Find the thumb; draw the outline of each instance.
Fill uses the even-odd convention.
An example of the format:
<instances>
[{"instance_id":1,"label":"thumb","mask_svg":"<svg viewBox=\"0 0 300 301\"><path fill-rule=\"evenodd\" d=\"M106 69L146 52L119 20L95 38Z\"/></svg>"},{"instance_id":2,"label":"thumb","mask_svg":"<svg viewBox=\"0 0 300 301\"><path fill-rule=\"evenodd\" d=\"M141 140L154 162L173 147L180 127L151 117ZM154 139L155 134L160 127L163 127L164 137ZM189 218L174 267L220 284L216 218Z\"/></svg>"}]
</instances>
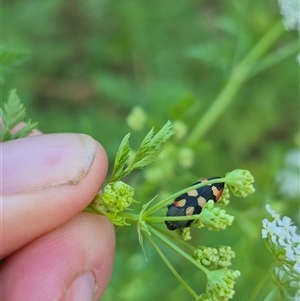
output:
<instances>
[{"instance_id":1,"label":"thumb","mask_svg":"<svg viewBox=\"0 0 300 301\"><path fill-rule=\"evenodd\" d=\"M2 258L43 234L59 226L84 209L99 191L107 172L107 157L101 145L89 136L76 134L52 134L50 135L41 135L7 142L2 144L2 184L1 190L3 211L0 247L1 257Z\"/></svg>"}]
</instances>

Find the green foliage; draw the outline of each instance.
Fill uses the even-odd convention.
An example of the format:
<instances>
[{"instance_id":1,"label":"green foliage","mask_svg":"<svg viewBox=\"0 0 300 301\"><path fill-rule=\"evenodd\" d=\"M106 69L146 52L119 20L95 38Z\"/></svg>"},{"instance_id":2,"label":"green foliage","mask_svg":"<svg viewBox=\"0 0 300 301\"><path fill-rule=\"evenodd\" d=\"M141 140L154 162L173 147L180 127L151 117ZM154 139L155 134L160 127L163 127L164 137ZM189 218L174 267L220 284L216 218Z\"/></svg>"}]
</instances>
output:
<instances>
[{"instance_id":1,"label":"green foliage","mask_svg":"<svg viewBox=\"0 0 300 301\"><path fill-rule=\"evenodd\" d=\"M43 2L17 0L3 3L2 22L4 26L2 41L17 53L31 53L21 66L4 73L5 83L2 88L2 95L6 95L16 86L30 115L39 121L39 127L44 132L83 132L91 135L105 146L112 167L121 138L131 130L124 121L134 106L139 105L147 115L147 120L140 131L132 135L130 143L133 150L147 133L144 128L157 127L169 119L177 125L173 143L168 145L157 161L144 171L127 176L127 183L136 187L135 199L147 201L157 194L162 198L200 178L224 173L237 166L251 171L256 180L256 193L244 200L231 200L229 212L235 217L232 227L221 234L201 229L201 235L193 235L194 245L230 245L237 255L232 265L242 272L236 284L235 300L246 299L256 287L258 275L265 275L271 260L261 241L261 221L265 217L263 208L267 202L284 214L295 218L298 224L298 181L292 182L289 171L296 166L291 162L290 153L299 151L299 68L295 59L299 48L297 32L283 30L277 1L215 1L211 2L187 1L101 1L74 1L70 3L54 0ZM117 231L118 247L112 281L102 300L106 301L149 300L187 300L186 293L157 257L147 243L144 244L149 261L145 262L137 239L130 227ZM167 256L181 276L200 291L206 289L202 276L190 272L189 266L168 251ZM262 300L273 289L270 281L259 293L256 300ZM278 173L284 174L279 182ZM165 216L166 208L160 213Z\"/></svg>"},{"instance_id":2,"label":"green foliage","mask_svg":"<svg viewBox=\"0 0 300 301\"><path fill-rule=\"evenodd\" d=\"M30 118L27 122L22 128L16 131L13 131L14 127L16 127L19 123L23 121L26 115L24 105L20 101L16 93L16 90L12 90L8 99L7 103L4 103L3 108L4 109L0 108L0 116L2 120L1 134L0 137L1 141L3 142L11 140L28 136L37 126L37 122L32 124Z\"/></svg>"},{"instance_id":3,"label":"green foliage","mask_svg":"<svg viewBox=\"0 0 300 301\"><path fill-rule=\"evenodd\" d=\"M99 214L104 215L109 218L111 222L118 226L130 225L123 216L119 215L119 213L127 209L134 201L133 197L134 193L134 189L132 187L121 181L111 182L106 185L103 192L101 192L95 197L93 201L86 210L88 211L90 207Z\"/></svg>"},{"instance_id":4,"label":"green foliage","mask_svg":"<svg viewBox=\"0 0 300 301\"><path fill-rule=\"evenodd\" d=\"M116 157L112 174L110 179L110 183L116 181L124 177L129 174L132 170L137 169L141 169L156 160L158 156L163 150L163 145L174 133L172 126L169 120L155 136L153 127L142 141L137 151L129 164L125 166L126 163L129 158L130 149L129 144L129 140L130 134L127 134L123 139L121 143Z\"/></svg>"},{"instance_id":5,"label":"green foliage","mask_svg":"<svg viewBox=\"0 0 300 301\"><path fill-rule=\"evenodd\" d=\"M128 161L130 153L130 148L129 143L130 133L128 133L123 139L121 143L117 152L111 176L110 181L111 182L118 180L124 177L126 174L124 171L126 162Z\"/></svg>"}]
</instances>

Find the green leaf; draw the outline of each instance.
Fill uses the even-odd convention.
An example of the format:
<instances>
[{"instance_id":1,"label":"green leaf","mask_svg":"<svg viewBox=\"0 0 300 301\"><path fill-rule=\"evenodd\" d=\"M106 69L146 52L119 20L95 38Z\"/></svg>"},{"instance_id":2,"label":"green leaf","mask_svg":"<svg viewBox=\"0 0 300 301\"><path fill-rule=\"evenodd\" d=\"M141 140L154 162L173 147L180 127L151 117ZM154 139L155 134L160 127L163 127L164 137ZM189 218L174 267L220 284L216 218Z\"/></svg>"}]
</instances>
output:
<instances>
[{"instance_id":1,"label":"green leaf","mask_svg":"<svg viewBox=\"0 0 300 301\"><path fill-rule=\"evenodd\" d=\"M152 235L151 234L147 226L147 223L143 221L139 221L137 224L138 240L143 252L144 257L148 262L147 254L146 256L146 251L144 246L143 239L142 231L144 231L150 235Z\"/></svg>"},{"instance_id":2,"label":"green leaf","mask_svg":"<svg viewBox=\"0 0 300 301\"><path fill-rule=\"evenodd\" d=\"M163 145L174 133L171 122L169 120L155 136L153 127L142 141L138 149L136 154L132 160L126 168L126 164L129 158L130 153L130 149L129 142L130 133L125 136L122 141L118 150L115 161L111 177L109 182L114 182L119 180L129 174L132 170L136 169L140 169L151 163L156 160L158 155L160 154L163 149Z\"/></svg>"},{"instance_id":3,"label":"green leaf","mask_svg":"<svg viewBox=\"0 0 300 301\"><path fill-rule=\"evenodd\" d=\"M128 167L128 169L140 169L151 163L156 160L158 155L163 151L163 145L174 133L171 122L169 120L155 136L153 136L153 127L144 139L139 148L133 160Z\"/></svg>"},{"instance_id":4,"label":"green leaf","mask_svg":"<svg viewBox=\"0 0 300 301\"><path fill-rule=\"evenodd\" d=\"M109 182L114 182L124 177L124 171L125 165L129 158L130 150L129 142L130 134L129 132L123 139L121 143L117 152L111 177Z\"/></svg>"},{"instance_id":5,"label":"green leaf","mask_svg":"<svg viewBox=\"0 0 300 301\"><path fill-rule=\"evenodd\" d=\"M147 152L151 146L151 141L154 134L154 129L153 127L145 137L140 145L134 158L130 165L132 169L134 168L135 164L143 159L147 154Z\"/></svg>"},{"instance_id":6,"label":"green leaf","mask_svg":"<svg viewBox=\"0 0 300 301\"><path fill-rule=\"evenodd\" d=\"M24 119L26 115L26 111L24 106L21 102L18 96L17 97L16 89L13 89L10 94L7 103L4 103L3 109L0 109L0 116L2 120L3 125L1 133L1 141L3 142L11 140L28 136L32 131L34 129L37 127L37 123L31 124L30 119L27 123L22 129L12 135L11 130Z\"/></svg>"}]
</instances>

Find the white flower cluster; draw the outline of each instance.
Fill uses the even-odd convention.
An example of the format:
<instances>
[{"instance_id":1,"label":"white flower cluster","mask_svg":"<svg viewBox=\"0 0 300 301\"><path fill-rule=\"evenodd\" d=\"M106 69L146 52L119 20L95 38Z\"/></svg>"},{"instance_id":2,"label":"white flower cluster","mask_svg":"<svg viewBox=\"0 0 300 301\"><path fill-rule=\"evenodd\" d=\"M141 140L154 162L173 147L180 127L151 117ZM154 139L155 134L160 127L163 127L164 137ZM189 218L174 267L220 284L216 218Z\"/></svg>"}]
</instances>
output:
<instances>
[{"instance_id":1,"label":"white flower cluster","mask_svg":"<svg viewBox=\"0 0 300 301\"><path fill-rule=\"evenodd\" d=\"M285 257L283 261L293 268L293 272L299 277L300 273L300 236L296 232L297 227L295 226L290 218L285 216L281 220L280 214L276 213L267 203L266 210L269 212L273 219L272 222L265 218L262 222L263 227L262 232L262 238L268 240L270 246L275 256L283 251L285 252Z\"/></svg>"},{"instance_id":2,"label":"white flower cluster","mask_svg":"<svg viewBox=\"0 0 300 301\"><path fill-rule=\"evenodd\" d=\"M296 30L300 33L300 19L299 15L300 11L300 1L298 0L278 0L281 13L283 17L283 22L286 30Z\"/></svg>"},{"instance_id":3,"label":"white flower cluster","mask_svg":"<svg viewBox=\"0 0 300 301\"><path fill-rule=\"evenodd\" d=\"M278 0L279 5L281 14L283 17L283 24L286 30L297 30L299 34L300 32L300 0ZM300 66L300 53L297 54L296 60L299 64Z\"/></svg>"},{"instance_id":4,"label":"white flower cluster","mask_svg":"<svg viewBox=\"0 0 300 301\"><path fill-rule=\"evenodd\" d=\"M274 268L273 272L279 289L282 295L286 296L285 300L289 300L300 301L300 281L299 283L300 275L300 237L296 232L297 229L290 218L285 216L280 219L280 214L276 213L269 205L266 205L266 209L271 215L273 220L264 219L262 222L263 226L262 233L262 238L265 239L267 247L275 260L277 264ZM295 293L294 297L290 296L291 290Z\"/></svg>"}]
</instances>

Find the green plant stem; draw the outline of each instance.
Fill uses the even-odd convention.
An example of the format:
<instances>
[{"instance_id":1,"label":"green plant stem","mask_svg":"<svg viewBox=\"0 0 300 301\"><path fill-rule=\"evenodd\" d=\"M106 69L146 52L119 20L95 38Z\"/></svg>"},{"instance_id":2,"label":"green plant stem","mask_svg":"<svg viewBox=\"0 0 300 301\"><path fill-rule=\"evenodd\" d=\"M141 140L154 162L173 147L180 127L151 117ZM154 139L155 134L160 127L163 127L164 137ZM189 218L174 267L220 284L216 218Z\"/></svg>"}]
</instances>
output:
<instances>
[{"instance_id":1,"label":"green plant stem","mask_svg":"<svg viewBox=\"0 0 300 301\"><path fill-rule=\"evenodd\" d=\"M102 214L100 213L96 210L89 206L85 208L82 212L92 213L95 214L99 214L97 215Z\"/></svg>"},{"instance_id":2,"label":"green plant stem","mask_svg":"<svg viewBox=\"0 0 300 301\"><path fill-rule=\"evenodd\" d=\"M175 269L170 262L157 245L153 240L147 233L146 236L152 245L158 253L162 259L174 275L177 279L183 286L194 298L195 300L198 296L197 293L188 285Z\"/></svg>"},{"instance_id":3,"label":"green plant stem","mask_svg":"<svg viewBox=\"0 0 300 301\"><path fill-rule=\"evenodd\" d=\"M139 214L134 214L123 212L121 212L117 215L124 217L129 221L127 222L134 223L138 222L139 218Z\"/></svg>"},{"instance_id":4,"label":"green plant stem","mask_svg":"<svg viewBox=\"0 0 300 301\"><path fill-rule=\"evenodd\" d=\"M252 49L246 57L233 69L230 77L225 87L216 98L210 107L196 125L195 127L189 135L186 140L186 144L191 147L199 142L199 140L210 128L218 119L222 113L228 106L233 99L235 95L242 85L248 78L251 70L252 65L277 41L279 37L283 34L284 30L281 20L273 26L261 39Z\"/></svg>"},{"instance_id":5,"label":"green plant stem","mask_svg":"<svg viewBox=\"0 0 300 301\"><path fill-rule=\"evenodd\" d=\"M171 239L177 243L181 245L188 250L192 252L194 252L194 251L196 248L182 239L178 234L173 232L174 231L167 230L161 229L163 228L158 228L154 225L151 225L153 228L160 232L166 237L170 238Z\"/></svg>"},{"instance_id":6,"label":"green plant stem","mask_svg":"<svg viewBox=\"0 0 300 301\"><path fill-rule=\"evenodd\" d=\"M148 223L163 223L166 221L180 221L191 220L195 220L200 219L200 215L198 214L194 214L196 215L182 216L152 216L143 218L143 220L147 222Z\"/></svg>"},{"instance_id":7,"label":"green plant stem","mask_svg":"<svg viewBox=\"0 0 300 301\"><path fill-rule=\"evenodd\" d=\"M272 44L274 44L285 31L284 27L281 20L280 20L264 35L252 49L242 62L240 64L242 67L254 65L252 64L259 58L270 48Z\"/></svg>"},{"instance_id":8,"label":"green plant stem","mask_svg":"<svg viewBox=\"0 0 300 301\"><path fill-rule=\"evenodd\" d=\"M257 284L255 288L248 301L253 301L255 298L258 292L269 277L274 267L273 263L269 268L268 271L263 278L261 278L259 282Z\"/></svg>"},{"instance_id":9,"label":"green plant stem","mask_svg":"<svg viewBox=\"0 0 300 301\"><path fill-rule=\"evenodd\" d=\"M276 299L274 298L276 294L277 295L279 289L277 288L279 287L275 287L267 296L263 301L270 301L274 300L274 301L278 299L276 297Z\"/></svg>"},{"instance_id":10,"label":"green plant stem","mask_svg":"<svg viewBox=\"0 0 300 301\"><path fill-rule=\"evenodd\" d=\"M148 228L151 233L152 233L164 243L170 247L172 249L181 255L193 264L200 269L206 274L210 273L209 272L209 270L207 269L180 248L175 244L168 239L162 234L154 228L152 226L148 225Z\"/></svg>"},{"instance_id":11,"label":"green plant stem","mask_svg":"<svg viewBox=\"0 0 300 301\"><path fill-rule=\"evenodd\" d=\"M254 77L255 76L268 68L273 66L278 63L293 55L296 55L299 51L299 41L296 40L292 42L286 45L285 45L277 51L266 56L261 60L257 62L257 64L253 67L249 73L248 78Z\"/></svg>"},{"instance_id":12,"label":"green plant stem","mask_svg":"<svg viewBox=\"0 0 300 301\"><path fill-rule=\"evenodd\" d=\"M143 218L143 220L147 222L148 223L163 223L166 221L183 221L197 218L200 215L192 215L190 216L152 216Z\"/></svg>"}]
</instances>

